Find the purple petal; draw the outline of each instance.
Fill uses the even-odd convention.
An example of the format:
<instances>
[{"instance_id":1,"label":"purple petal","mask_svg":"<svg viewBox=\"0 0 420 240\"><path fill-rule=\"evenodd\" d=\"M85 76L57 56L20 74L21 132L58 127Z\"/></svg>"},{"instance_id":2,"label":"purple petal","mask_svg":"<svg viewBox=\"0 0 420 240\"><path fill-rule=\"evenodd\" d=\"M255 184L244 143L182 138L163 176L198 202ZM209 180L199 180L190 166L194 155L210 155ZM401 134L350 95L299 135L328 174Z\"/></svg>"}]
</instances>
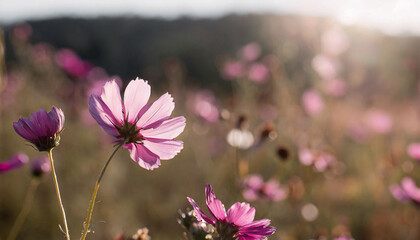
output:
<instances>
[{"instance_id":1,"label":"purple petal","mask_svg":"<svg viewBox=\"0 0 420 240\"><path fill-rule=\"evenodd\" d=\"M89 100L89 112L90 112L92 116L103 129L109 134L115 137L119 135L118 131L115 127L118 123L115 117L108 107L102 100L102 99L96 96L92 95L91 96Z\"/></svg>"},{"instance_id":2,"label":"purple petal","mask_svg":"<svg viewBox=\"0 0 420 240\"><path fill-rule=\"evenodd\" d=\"M403 202L407 202L411 199L410 198L408 195L400 186L396 184L393 184L389 186L389 190L390 192L394 197L396 199L399 201Z\"/></svg>"},{"instance_id":3,"label":"purple petal","mask_svg":"<svg viewBox=\"0 0 420 240\"><path fill-rule=\"evenodd\" d=\"M113 116L115 116L116 120L120 123L122 122L124 118L123 113L123 105L118 84L113 80L106 83L105 83L101 97L102 101L107 105Z\"/></svg>"},{"instance_id":4,"label":"purple petal","mask_svg":"<svg viewBox=\"0 0 420 240\"><path fill-rule=\"evenodd\" d=\"M199 207L192 198L187 197L188 200L193 207L195 215L198 221L202 221L203 220L210 224L215 224L215 220L212 218L207 216Z\"/></svg>"},{"instance_id":5,"label":"purple petal","mask_svg":"<svg viewBox=\"0 0 420 240\"><path fill-rule=\"evenodd\" d=\"M210 212L213 216L215 218L219 221L225 221L227 216L226 213L224 205L222 204L220 200L217 199L214 193L210 184L207 184L205 189L206 201L207 206Z\"/></svg>"},{"instance_id":6,"label":"purple petal","mask_svg":"<svg viewBox=\"0 0 420 240\"><path fill-rule=\"evenodd\" d=\"M18 121L13 123L13 127L16 133L22 137L23 138L31 142L38 139L37 138L36 135L32 130L27 124L24 120L24 118L20 118Z\"/></svg>"},{"instance_id":7,"label":"purple petal","mask_svg":"<svg viewBox=\"0 0 420 240\"><path fill-rule=\"evenodd\" d=\"M145 129L158 127L157 126L163 122L161 121L167 120L171 114L175 106L173 99L170 94L167 93L162 95L159 99L149 106L144 107L148 109L143 113L143 108L139 115L141 115L139 120L137 123L137 127Z\"/></svg>"},{"instance_id":8,"label":"purple petal","mask_svg":"<svg viewBox=\"0 0 420 240\"><path fill-rule=\"evenodd\" d=\"M167 160L171 159L180 152L183 148L183 142L181 141L170 140L156 139L147 139L143 141L143 143L144 147L151 151L151 152L155 154L162 160Z\"/></svg>"},{"instance_id":9,"label":"purple petal","mask_svg":"<svg viewBox=\"0 0 420 240\"><path fill-rule=\"evenodd\" d=\"M228 222L233 223L237 226L242 226L250 223L254 220L255 214L255 208L251 207L248 203L243 202L243 203L238 202L233 205L230 208L227 212L227 220Z\"/></svg>"},{"instance_id":10,"label":"purple petal","mask_svg":"<svg viewBox=\"0 0 420 240\"><path fill-rule=\"evenodd\" d=\"M184 129L186 124L186 120L185 118L181 116L182 117L177 117L167 120L163 121L160 125L155 128L151 128L141 131L141 133L144 137L149 138L168 139L172 139L178 136Z\"/></svg>"},{"instance_id":11,"label":"purple petal","mask_svg":"<svg viewBox=\"0 0 420 240\"><path fill-rule=\"evenodd\" d=\"M402 180L401 185L402 189L405 191L410 198L418 202L420 202L420 190L416 185L413 179L406 177Z\"/></svg>"},{"instance_id":12,"label":"purple petal","mask_svg":"<svg viewBox=\"0 0 420 240\"><path fill-rule=\"evenodd\" d=\"M125 90L124 95L124 101L125 111L128 122L134 123L138 116L140 111L147 103L150 97L151 89L149 84L145 81L141 79L137 78L136 80L132 80L128 85Z\"/></svg>"},{"instance_id":13,"label":"purple petal","mask_svg":"<svg viewBox=\"0 0 420 240\"><path fill-rule=\"evenodd\" d=\"M131 143L132 144L127 144L123 146L126 148L130 151L130 157L142 167L148 170L152 170L159 167L161 163L159 158L160 157L153 153L141 144Z\"/></svg>"},{"instance_id":14,"label":"purple petal","mask_svg":"<svg viewBox=\"0 0 420 240\"><path fill-rule=\"evenodd\" d=\"M0 162L0 173L4 173L21 167L28 162L29 159L27 155L22 153L18 153L8 160L4 162Z\"/></svg>"},{"instance_id":15,"label":"purple petal","mask_svg":"<svg viewBox=\"0 0 420 240\"><path fill-rule=\"evenodd\" d=\"M271 221L268 219L264 219L256 221L255 221L246 225L242 226L239 231L239 236L253 237L256 239L261 239L268 236L272 235L275 231L275 227L269 227Z\"/></svg>"}]
</instances>

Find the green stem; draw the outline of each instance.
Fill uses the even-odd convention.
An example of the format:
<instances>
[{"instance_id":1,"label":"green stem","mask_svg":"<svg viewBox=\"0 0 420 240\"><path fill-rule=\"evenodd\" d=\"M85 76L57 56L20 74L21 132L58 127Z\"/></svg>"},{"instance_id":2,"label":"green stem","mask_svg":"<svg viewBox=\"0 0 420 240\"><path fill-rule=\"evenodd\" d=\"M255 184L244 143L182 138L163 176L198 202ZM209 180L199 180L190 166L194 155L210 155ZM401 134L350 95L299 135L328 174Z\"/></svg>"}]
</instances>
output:
<instances>
[{"instance_id":1,"label":"green stem","mask_svg":"<svg viewBox=\"0 0 420 240\"><path fill-rule=\"evenodd\" d=\"M7 240L15 240L27 216L30 211L35 194L35 193L40 181L37 177L33 177L32 179L29 187L24 200L23 206L17 218L14 223L8 236Z\"/></svg>"},{"instance_id":2,"label":"green stem","mask_svg":"<svg viewBox=\"0 0 420 240\"><path fill-rule=\"evenodd\" d=\"M48 155L50 160L51 168L53 176L56 193L59 205L62 213L65 230L66 239L69 240L70 240L69 232L68 227L66 216L63 204L62 203L61 196L58 184L58 182L54 166L54 161L52 155L52 148L49 152L48 150Z\"/></svg>"},{"instance_id":3,"label":"green stem","mask_svg":"<svg viewBox=\"0 0 420 240\"><path fill-rule=\"evenodd\" d=\"M120 148L124 143L124 141L122 141L112 153L105 164L96 182L95 188L93 192L89 207L88 212L85 223L84 224L84 228L82 236L80 239L83 240L85 239L89 229L89 226L92 214L95 201L97 193L99 188L100 182L111 160L115 154Z\"/></svg>"}]
</instances>

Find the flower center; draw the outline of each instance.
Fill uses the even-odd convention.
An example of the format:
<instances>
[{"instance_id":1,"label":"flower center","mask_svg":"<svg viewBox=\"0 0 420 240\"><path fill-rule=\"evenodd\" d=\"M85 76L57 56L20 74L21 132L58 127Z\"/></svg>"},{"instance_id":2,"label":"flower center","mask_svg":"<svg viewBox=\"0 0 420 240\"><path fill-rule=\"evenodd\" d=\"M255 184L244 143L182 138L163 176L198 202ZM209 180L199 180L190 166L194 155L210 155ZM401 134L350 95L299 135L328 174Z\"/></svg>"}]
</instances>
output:
<instances>
[{"instance_id":1,"label":"flower center","mask_svg":"<svg viewBox=\"0 0 420 240\"><path fill-rule=\"evenodd\" d=\"M237 236L235 235L237 234L239 230L237 226L232 223L227 222L223 222L217 221L216 224L216 230L219 236L215 239L222 240L231 240L236 239Z\"/></svg>"},{"instance_id":2,"label":"flower center","mask_svg":"<svg viewBox=\"0 0 420 240\"><path fill-rule=\"evenodd\" d=\"M118 138L122 138L124 139L126 143L141 143L144 139L142 135L140 133L141 128L137 128L135 124L125 121L123 125L118 127L116 127L120 135L116 137Z\"/></svg>"}]
</instances>

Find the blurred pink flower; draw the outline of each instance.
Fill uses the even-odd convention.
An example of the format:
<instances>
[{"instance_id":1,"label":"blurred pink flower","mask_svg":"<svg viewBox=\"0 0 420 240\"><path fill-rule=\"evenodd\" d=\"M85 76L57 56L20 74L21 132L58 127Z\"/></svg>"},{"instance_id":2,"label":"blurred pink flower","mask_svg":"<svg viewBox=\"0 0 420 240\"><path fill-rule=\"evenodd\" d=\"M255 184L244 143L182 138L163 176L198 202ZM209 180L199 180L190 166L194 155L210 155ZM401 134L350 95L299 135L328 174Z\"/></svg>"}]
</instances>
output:
<instances>
[{"instance_id":1,"label":"blurred pink flower","mask_svg":"<svg viewBox=\"0 0 420 240\"><path fill-rule=\"evenodd\" d=\"M407 148L407 152L410 157L416 160L420 160L420 143L416 142L418 143L411 143Z\"/></svg>"},{"instance_id":2,"label":"blurred pink flower","mask_svg":"<svg viewBox=\"0 0 420 240\"><path fill-rule=\"evenodd\" d=\"M263 83L269 80L269 71L267 67L264 64L260 63L254 63L250 66L248 76L250 79L251 80L256 83Z\"/></svg>"},{"instance_id":3,"label":"blurred pink flower","mask_svg":"<svg viewBox=\"0 0 420 240\"><path fill-rule=\"evenodd\" d=\"M92 68L92 66L89 62L81 60L77 54L73 51L69 49L60 49L56 54L56 60L59 66L63 68L64 71L72 77L86 77L89 72Z\"/></svg>"},{"instance_id":4,"label":"blurred pink flower","mask_svg":"<svg viewBox=\"0 0 420 240\"><path fill-rule=\"evenodd\" d=\"M287 198L288 194L288 190L285 188L280 186L278 182L274 179L269 181L265 183L261 175L257 174L253 174L246 177L243 182L243 188L242 193L244 197L247 201L254 201L258 200L275 202L283 200Z\"/></svg>"},{"instance_id":5,"label":"blurred pink flower","mask_svg":"<svg viewBox=\"0 0 420 240\"><path fill-rule=\"evenodd\" d=\"M329 168L335 161L335 157L329 153L310 150L311 149L309 149L304 148L299 150L298 155L300 161L303 165L308 166L313 165L316 170L320 172L323 172Z\"/></svg>"},{"instance_id":6,"label":"blurred pink flower","mask_svg":"<svg viewBox=\"0 0 420 240\"><path fill-rule=\"evenodd\" d=\"M312 68L317 72L319 76L325 80L330 80L334 79L337 75L338 69L338 63L334 60L330 58L327 56L321 54L317 54L312 61Z\"/></svg>"},{"instance_id":7,"label":"blurred pink flower","mask_svg":"<svg viewBox=\"0 0 420 240\"><path fill-rule=\"evenodd\" d=\"M14 170L21 167L27 163L29 159L27 155L22 153L18 153L8 160L4 162L0 162L0 174L3 173Z\"/></svg>"},{"instance_id":8,"label":"blurred pink flower","mask_svg":"<svg viewBox=\"0 0 420 240\"><path fill-rule=\"evenodd\" d=\"M21 41L27 41L32 34L32 28L29 24L25 23L21 23L23 24L19 24L13 27L12 32L12 36L17 39Z\"/></svg>"},{"instance_id":9,"label":"blurred pink flower","mask_svg":"<svg viewBox=\"0 0 420 240\"><path fill-rule=\"evenodd\" d=\"M53 106L52 110L48 113L43 109L31 114L29 119L21 117L18 121L13 123L13 127L17 134L26 140L34 145L38 151L48 151L57 146L58 146L60 139L60 134L63 129L64 122L65 118L63 112L60 108Z\"/></svg>"},{"instance_id":10,"label":"blurred pink flower","mask_svg":"<svg viewBox=\"0 0 420 240\"><path fill-rule=\"evenodd\" d=\"M313 116L319 115L323 110L324 108L324 104L323 100L319 94L314 90L313 89L309 89L304 92L302 96L302 101L303 107L308 115Z\"/></svg>"},{"instance_id":11,"label":"blurred pink flower","mask_svg":"<svg viewBox=\"0 0 420 240\"><path fill-rule=\"evenodd\" d=\"M345 81L341 79L337 79L337 78L332 80L326 81L323 82L323 88L325 92L333 96L340 97L345 95L347 91L347 85Z\"/></svg>"},{"instance_id":12,"label":"blurred pink flower","mask_svg":"<svg viewBox=\"0 0 420 240\"><path fill-rule=\"evenodd\" d=\"M321 41L322 42L322 46L323 52L331 56L337 56L345 52L349 47L349 40L345 34L341 29L337 28L331 28L323 33Z\"/></svg>"},{"instance_id":13,"label":"blurred pink flower","mask_svg":"<svg viewBox=\"0 0 420 240\"><path fill-rule=\"evenodd\" d=\"M242 48L242 59L246 61L253 61L257 59L260 56L261 52L261 48L259 44L255 42L253 42L246 45Z\"/></svg>"},{"instance_id":14,"label":"blurred pink flower","mask_svg":"<svg viewBox=\"0 0 420 240\"><path fill-rule=\"evenodd\" d=\"M142 167L148 170L158 168L161 164L160 160L167 160L171 159L183 149L183 142L172 140L180 134L184 129L186 121L184 117L169 118L175 106L173 99L170 94L166 93L153 103L147 104L151 91L150 85L145 81L138 78L129 82L124 93L124 101L122 100L119 87L115 81L106 82L101 95L91 95L89 102L89 109L92 116L105 131L116 139L117 142L124 143L124 148L128 149L130 153L130 157Z\"/></svg>"},{"instance_id":15,"label":"blurred pink flower","mask_svg":"<svg viewBox=\"0 0 420 240\"><path fill-rule=\"evenodd\" d=\"M43 156L33 160L31 164L31 168L33 176L39 177L47 173L51 172L51 167L49 159L47 156Z\"/></svg>"},{"instance_id":16,"label":"blurred pink flower","mask_svg":"<svg viewBox=\"0 0 420 240\"><path fill-rule=\"evenodd\" d=\"M188 97L187 101L187 105L195 114L197 116L206 121L210 123L214 123L218 121L219 119L219 111L217 107L216 106L216 99L214 95L211 91L207 90L202 90L204 91L198 91Z\"/></svg>"},{"instance_id":17,"label":"blurred pink flower","mask_svg":"<svg viewBox=\"0 0 420 240\"><path fill-rule=\"evenodd\" d=\"M390 185L389 190L396 200L403 202L408 202L410 201L416 204L416 205L420 205L420 188L417 187L413 179L409 177L404 177L401 182L401 185L394 184Z\"/></svg>"},{"instance_id":18,"label":"blurred pink flower","mask_svg":"<svg viewBox=\"0 0 420 240\"><path fill-rule=\"evenodd\" d=\"M341 236L339 237L333 239L335 240L354 240L354 238L347 236Z\"/></svg>"},{"instance_id":19,"label":"blurred pink flower","mask_svg":"<svg viewBox=\"0 0 420 240\"><path fill-rule=\"evenodd\" d=\"M212 189L211 185L207 184L205 192L206 198L206 204L211 214L210 216L206 215L199 207L192 198L187 197L188 200L193 207L195 215L198 221L204 221L214 226L221 239L255 240L261 240L271 235L275 232L275 228L269 226L271 222L269 219L265 219L254 221L255 213L255 208L251 207L248 203L242 202L243 203L238 202L232 205L228 211L226 212L225 208L221 201L217 199Z\"/></svg>"},{"instance_id":20,"label":"blurred pink flower","mask_svg":"<svg viewBox=\"0 0 420 240\"><path fill-rule=\"evenodd\" d=\"M223 68L223 72L222 75L225 79L230 80L242 77L244 74L244 68L243 64L239 61L228 61L224 64Z\"/></svg>"},{"instance_id":21,"label":"blurred pink flower","mask_svg":"<svg viewBox=\"0 0 420 240\"><path fill-rule=\"evenodd\" d=\"M365 120L366 125L373 131L377 133L384 134L388 133L392 130L393 122L391 116L387 113L381 110L375 109L371 109L366 113Z\"/></svg>"}]
</instances>

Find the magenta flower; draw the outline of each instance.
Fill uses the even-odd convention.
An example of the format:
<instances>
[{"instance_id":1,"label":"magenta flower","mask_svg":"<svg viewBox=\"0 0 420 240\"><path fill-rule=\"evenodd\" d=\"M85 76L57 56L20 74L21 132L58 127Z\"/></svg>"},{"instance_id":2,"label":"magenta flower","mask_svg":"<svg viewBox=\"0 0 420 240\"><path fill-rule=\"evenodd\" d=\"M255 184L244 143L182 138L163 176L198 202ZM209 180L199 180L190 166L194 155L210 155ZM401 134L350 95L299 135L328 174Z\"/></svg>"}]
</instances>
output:
<instances>
[{"instance_id":1,"label":"magenta flower","mask_svg":"<svg viewBox=\"0 0 420 240\"><path fill-rule=\"evenodd\" d=\"M186 122L184 117L169 118L175 106L173 99L169 93L164 94L157 100L151 104L147 104L150 96L151 89L149 85L146 81L137 78L129 83L124 93L124 101L121 99L120 90L116 82L110 81L106 83L100 96L96 95L91 95L89 102L89 110L92 116L105 131L116 139L116 142L124 143L123 147L129 150L131 158L142 167L148 170L158 168L161 164L160 160L167 160L171 159L183 149L183 141L171 140L178 136L184 129Z\"/></svg>"},{"instance_id":2,"label":"magenta flower","mask_svg":"<svg viewBox=\"0 0 420 240\"><path fill-rule=\"evenodd\" d=\"M270 226L270 219L265 219L254 221L255 213L255 208L251 207L248 203L243 202L243 203L238 202L232 205L228 211L226 212L223 204L216 197L210 184L207 184L205 192L206 198L206 204L211 214L211 216L206 215L198 206L192 198L186 197L194 209L194 212L198 221L204 221L214 226L221 239L227 239L250 240L261 240L271 235L275 232L275 228Z\"/></svg>"},{"instance_id":3,"label":"magenta flower","mask_svg":"<svg viewBox=\"0 0 420 240\"><path fill-rule=\"evenodd\" d=\"M58 51L56 56L56 60L58 64L66 73L72 77L86 77L91 69L92 69L92 65L88 62L81 59L79 57L75 52L69 49L62 49Z\"/></svg>"},{"instance_id":4,"label":"magenta flower","mask_svg":"<svg viewBox=\"0 0 420 240\"><path fill-rule=\"evenodd\" d=\"M55 147L59 145L60 134L63 129L64 119L64 115L61 109L53 106L52 110L48 113L43 109L31 114L29 119L21 117L18 121L13 123L13 127L17 134L28 141L33 144L35 148L39 151L48 151Z\"/></svg>"},{"instance_id":5,"label":"magenta flower","mask_svg":"<svg viewBox=\"0 0 420 240\"><path fill-rule=\"evenodd\" d=\"M288 190L285 188L280 186L278 182L274 179L264 183L262 176L258 174L252 174L247 176L244 180L243 188L242 193L244 197L247 201L254 201L259 200L264 201L277 202L285 199L288 195Z\"/></svg>"},{"instance_id":6,"label":"magenta flower","mask_svg":"<svg viewBox=\"0 0 420 240\"><path fill-rule=\"evenodd\" d=\"M31 169L33 176L38 177L40 177L45 174L51 172L51 167L49 159L47 156L41 156L41 157L34 159L31 163Z\"/></svg>"},{"instance_id":7,"label":"magenta flower","mask_svg":"<svg viewBox=\"0 0 420 240\"><path fill-rule=\"evenodd\" d=\"M248 75L249 79L256 83L262 83L266 82L269 78L269 71L267 67L264 64L260 63L253 63L250 67Z\"/></svg>"},{"instance_id":8,"label":"magenta flower","mask_svg":"<svg viewBox=\"0 0 420 240\"><path fill-rule=\"evenodd\" d=\"M4 162L0 162L0 174L3 173L16 169L21 167L28 162L29 159L27 155L22 153L18 153L8 160Z\"/></svg>"},{"instance_id":9,"label":"magenta flower","mask_svg":"<svg viewBox=\"0 0 420 240\"><path fill-rule=\"evenodd\" d=\"M300 149L298 154L299 160L303 165L308 166L313 165L316 170L320 172L323 172L333 165L335 161L336 160L334 156L328 153L320 151L316 151L308 149L302 148L304 149Z\"/></svg>"},{"instance_id":10,"label":"magenta flower","mask_svg":"<svg viewBox=\"0 0 420 240\"><path fill-rule=\"evenodd\" d=\"M242 56L243 60L248 61L253 61L257 59L260 56L261 52L261 48L259 44L255 42L250 42L252 43L249 43L242 48Z\"/></svg>"},{"instance_id":11,"label":"magenta flower","mask_svg":"<svg viewBox=\"0 0 420 240\"><path fill-rule=\"evenodd\" d=\"M393 184L389 187L389 190L396 200L403 202L412 202L418 206L420 206L420 188L417 187L416 184L413 179L409 177L404 177L401 182L401 185Z\"/></svg>"},{"instance_id":12,"label":"magenta flower","mask_svg":"<svg viewBox=\"0 0 420 240\"><path fill-rule=\"evenodd\" d=\"M416 142L418 143L411 143L407 148L407 152L410 157L416 160L420 160L420 143Z\"/></svg>"},{"instance_id":13,"label":"magenta flower","mask_svg":"<svg viewBox=\"0 0 420 240\"><path fill-rule=\"evenodd\" d=\"M319 115L323 110L324 108L324 102L322 98L315 90L311 89L309 89L304 92L302 96L302 101L303 107L308 115L313 116Z\"/></svg>"},{"instance_id":14,"label":"magenta flower","mask_svg":"<svg viewBox=\"0 0 420 240\"><path fill-rule=\"evenodd\" d=\"M373 131L380 134L384 134L389 133L392 129L393 125L393 121L391 115L390 116L387 112L377 109L372 109L367 111L365 118L365 122L368 127Z\"/></svg>"},{"instance_id":15,"label":"magenta flower","mask_svg":"<svg viewBox=\"0 0 420 240\"><path fill-rule=\"evenodd\" d=\"M223 67L223 71L222 74L225 79L230 80L241 77L244 75L244 68L243 64L239 61L229 61L225 63Z\"/></svg>"}]
</instances>

